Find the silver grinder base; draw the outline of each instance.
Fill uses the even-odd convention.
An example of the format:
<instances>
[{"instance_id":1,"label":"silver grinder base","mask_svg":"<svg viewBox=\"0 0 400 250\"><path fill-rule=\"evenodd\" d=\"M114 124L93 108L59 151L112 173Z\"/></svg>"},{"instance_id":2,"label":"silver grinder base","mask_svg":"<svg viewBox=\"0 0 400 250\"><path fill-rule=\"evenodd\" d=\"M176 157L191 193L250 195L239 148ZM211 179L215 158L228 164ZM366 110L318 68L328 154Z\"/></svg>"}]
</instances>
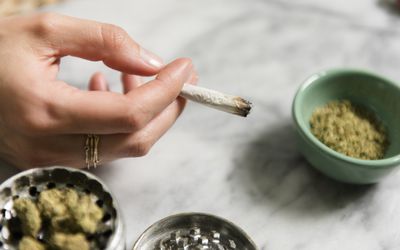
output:
<instances>
[{"instance_id":1,"label":"silver grinder base","mask_svg":"<svg viewBox=\"0 0 400 250\"><path fill-rule=\"evenodd\" d=\"M15 223L16 217L13 208L13 200L17 198L29 198L33 200L37 199L40 192L47 189L68 187L74 189L79 192L89 194L97 205L103 210L104 214L101 225L99 225L99 232L87 238L90 244L93 249L116 250L125 250L125 230L120 211L114 197L103 182L93 175L87 172L75 169L62 167L33 169L22 172L10 178L0 185L0 207L1 211L0 218L0 249L17 250L18 242L23 235L12 227ZM38 240L45 240L43 235L39 234Z\"/></svg>"}]
</instances>

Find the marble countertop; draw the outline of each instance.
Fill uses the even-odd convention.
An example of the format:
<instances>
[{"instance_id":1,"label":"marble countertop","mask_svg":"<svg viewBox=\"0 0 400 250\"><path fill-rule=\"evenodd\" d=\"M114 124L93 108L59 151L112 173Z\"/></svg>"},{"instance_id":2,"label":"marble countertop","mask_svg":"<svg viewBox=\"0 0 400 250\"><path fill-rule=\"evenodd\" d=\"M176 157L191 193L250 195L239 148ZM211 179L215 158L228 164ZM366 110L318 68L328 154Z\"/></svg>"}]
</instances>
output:
<instances>
[{"instance_id":1,"label":"marble countertop","mask_svg":"<svg viewBox=\"0 0 400 250\"><path fill-rule=\"evenodd\" d=\"M297 88L306 77L317 71L334 67L351 67L368 69L400 81L400 15L386 7L379 0L341 0L331 1L309 0L204 0L200 1L192 0L66 0L63 4L48 8L61 13L113 23L122 26L139 42L160 55L167 61L183 56L192 58L199 72L201 85L248 98L255 104L252 114L245 119L205 108L191 103L172 129L159 141L148 155L142 158L118 160L93 172L104 180L117 196L127 224L127 237L129 249L142 232L154 222L171 214L194 211L211 213L229 219L244 229L262 250L400 250L400 172L394 173L376 186L351 186L335 182L314 171L299 153L294 142L290 111L292 99ZM61 79L83 88L93 72L99 70L105 72L115 91L120 91L119 75L100 64L69 58L62 61ZM17 172L13 168L2 164L1 181Z\"/></svg>"}]
</instances>

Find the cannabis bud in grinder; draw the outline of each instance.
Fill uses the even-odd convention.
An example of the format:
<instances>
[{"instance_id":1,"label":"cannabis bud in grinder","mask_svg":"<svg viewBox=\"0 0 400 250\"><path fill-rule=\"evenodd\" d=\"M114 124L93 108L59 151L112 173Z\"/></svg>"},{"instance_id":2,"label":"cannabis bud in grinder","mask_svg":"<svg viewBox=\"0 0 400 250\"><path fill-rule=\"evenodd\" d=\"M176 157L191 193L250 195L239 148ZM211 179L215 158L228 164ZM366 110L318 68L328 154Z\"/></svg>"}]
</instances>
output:
<instances>
[{"instance_id":1,"label":"cannabis bud in grinder","mask_svg":"<svg viewBox=\"0 0 400 250\"><path fill-rule=\"evenodd\" d=\"M55 188L42 191L36 201L29 198L18 198L14 200L13 207L21 223L23 237L19 243L19 250L90 250L90 245L86 238L92 234L96 233L99 223L103 217L103 212L101 208L97 206L90 195L86 194L81 194L74 190L69 188Z\"/></svg>"}]
</instances>

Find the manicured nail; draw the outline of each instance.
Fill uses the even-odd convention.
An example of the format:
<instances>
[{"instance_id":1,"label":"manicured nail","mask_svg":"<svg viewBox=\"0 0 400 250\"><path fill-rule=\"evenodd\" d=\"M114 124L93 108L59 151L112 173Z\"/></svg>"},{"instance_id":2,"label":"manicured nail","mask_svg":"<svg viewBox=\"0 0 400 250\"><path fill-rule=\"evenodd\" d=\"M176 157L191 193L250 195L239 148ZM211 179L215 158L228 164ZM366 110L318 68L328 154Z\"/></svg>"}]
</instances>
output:
<instances>
[{"instance_id":1,"label":"manicured nail","mask_svg":"<svg viewBox=\"0 0 400 250\"><path fill-rule=\"evenodd\" d=\"M188 83L195 85L197 85L197 83L199 79L199 77L197 73L195 71L191 76Z\"/></svg>"},{"instance_id":2,"label":"manicured nail","mask_svg":"<svg viewBox=\"0 0 400 250\"><path fill-rule=\"evenodd\" d=\"M177 60L172 63L175 63L175 69L174 70L170 72L170 76L174 78L181 79L181 81L187 82L190 81L190 80L192 76L193 65L191 61L192 60L186 60L182 61L182 59L177 59L180 60L179 64L176 64L176 62Z\"/></svg>"},{"instance_id":3,"label":"manicured nail","mask_svg":"<svg viewBox=\"0 0 400 250\"><path fill-rule=\"evenodd\" d=\"M98 81L101 92L102 91L108 90L108 85L105 79L104 74L103 76L102 74L98 76Z\"/></svg>"},{"instance_id":4,"label":"manicured nail","mask_svg":"<svg viewBox=\"0 0 400 250\"><path fill-rule=\"evenodd\" d=\"M143 48L141 48L141 57L145 62L153 67L158 68L160 68L164 66L163 60L159 57L151 52Z\"/></svg>"},{"instance_id":5,"label":"manicured nail","mask_svg":"<svg viewBox=\"0 0 400 250\"><path fill-rule=\"evenodd\" d=\"M196 73L192 82L192 84L197 85L199 80L199 77Z\"/></svg>"}]
</instances>

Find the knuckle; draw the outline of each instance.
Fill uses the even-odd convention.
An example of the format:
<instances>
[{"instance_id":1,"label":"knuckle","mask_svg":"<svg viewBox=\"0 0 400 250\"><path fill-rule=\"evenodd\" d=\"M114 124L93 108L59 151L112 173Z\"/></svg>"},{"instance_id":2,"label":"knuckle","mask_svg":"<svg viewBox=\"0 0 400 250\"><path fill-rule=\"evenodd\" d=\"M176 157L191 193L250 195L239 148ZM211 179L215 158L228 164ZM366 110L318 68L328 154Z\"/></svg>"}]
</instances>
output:
<instances>
[{"instance_id":1,"label":"knuckle","mask_svg":"<svg viewBox=\"0 0 400 250\"><path fill-rule=\"evenodd\" d=\"M132 141L132 143L129 148L129 156L134 157L139 157L144 156L148 154L152 146L152 143L149 136L145 134L142 134Z\"/></svg>"},{"instance_id":2,"label":"knuckle","mask_svg":"<svg viewBox=\"0 0 400 250\"><path fill-rule=\"evenodd\" d=\"M137 144L136 150L135 148L134 151L134 156L139 157L141 157L147 155L150 150L150 147L145 144Z\"/></svg>"},{"instance_id":3,"label":"knuckle","mask_svg":"<svg viewBox=\"0 0 400 250\"><path fill-rule=\"evenodd\" d=\"M124 114L126 114L123 118L123 123L125 127L126 127L128 132L132 132L137 131L143 128L147 123L147 119L146 112L142 112L140 108L136 107L132 107ZM133 104L129 105L132 106L132 105Z\"/></svg>"},{"instance_id":4,"label":"knuckle","mask_svg":"<svg viewBox=\"0 0 400 250\"><path fill-rule=\"evenodd\" d=\"M21 115L20 128L22 133L28 135L36 135L45 130L44 127L44 125L40 118L37 117L37 116L27 112L27 113Z\"/></svg>"},{"instance_id":5,"label":"knuckle","mask_svg":"<svg viewBox=\"0 0 400 250\"><path fill-rule=\"evenodd\" d=\"M129 131L134 131L138 130L143 127L143 122L140 116L134 114L130 114L132 115L128 115L125 119L126 119L126 124Z\"/></svg>"},{"instance_id":6,"label":"knuckle","mask_svg":"<svg viewBox=\"0 0 400 250\"><path fill-rule=\"evenodd\" d=\"M54 31L55 27L55 22L57 19L59 15L54 13L39 13L41 14L37 14L34 18L35 19L34 24L35 32L36 32L41 35L45 35L50 34Z\"/></svg>"},{"instance_id":7,"label":"knuckle","mask_svg":"<svg viewBox=\"0 0 400 250\"><path fill-rule=\"evenodd\" d=\"M105 24L101 25L101 34L104 44L105 47L117 50L122 49L126 44L128 39L128 35L126 31L122 28L118 26L110 24Z\"/></svg>"},{"instance_id":8,"label":"knuckle","mask_svg":"<svg viewBox=\"0 0 400 250\"><path fill-rule=\"evenodd\" d=\"M24 107L20 114L20 119L17 123L23 134L30 135L40 135L45 134L49 132L51 128L51 112L48 110L51 110L49 102L43 101L34 106L28 107Z\"/></svg>"},{"instance_id":9,"label":"knuckle","mask_svg":"<svg viewBox=\"0 0 400 250\"><path fill-rule=\"evenodd\" d=\"M46 119L36 118L38 119L31 119L31 123L30 124L31 128L30 133L31 131L31 135L40 135L45 134L48 132L49 128L49 126Z\"/></svg>"}]
</instances>

